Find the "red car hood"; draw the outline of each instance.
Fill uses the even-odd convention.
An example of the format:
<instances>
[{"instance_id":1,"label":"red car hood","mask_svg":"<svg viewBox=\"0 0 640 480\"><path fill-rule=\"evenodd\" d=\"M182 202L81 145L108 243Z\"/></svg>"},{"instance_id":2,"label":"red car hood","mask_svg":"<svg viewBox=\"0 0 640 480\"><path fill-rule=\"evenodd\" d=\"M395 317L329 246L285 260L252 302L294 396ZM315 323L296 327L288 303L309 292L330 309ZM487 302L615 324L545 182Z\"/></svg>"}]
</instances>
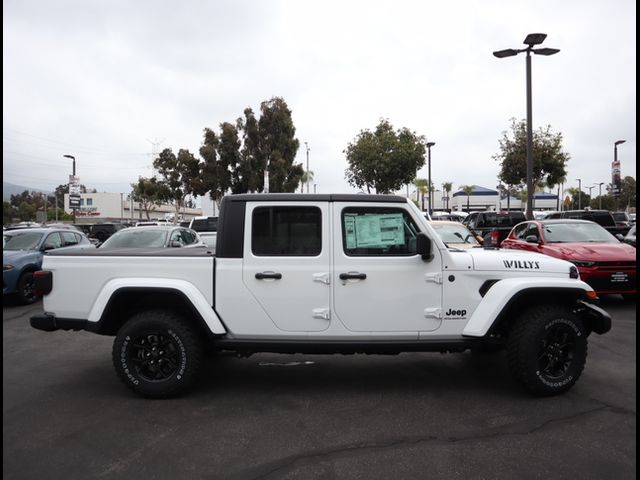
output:
<instances>
[{"instance_id":1,"label":"red car hood","mask_svg":"<svg viewBox=\"0 0 640 480\"><path fill-rule=\"evenodd\" d=\"M613 243L578 243L552 244L545 244L540 252L547 254L566 260L581 260L601 262L624 261L636 261L636 249L629 245L622 243L617 244Z\"/></svg>"}]
</instances>

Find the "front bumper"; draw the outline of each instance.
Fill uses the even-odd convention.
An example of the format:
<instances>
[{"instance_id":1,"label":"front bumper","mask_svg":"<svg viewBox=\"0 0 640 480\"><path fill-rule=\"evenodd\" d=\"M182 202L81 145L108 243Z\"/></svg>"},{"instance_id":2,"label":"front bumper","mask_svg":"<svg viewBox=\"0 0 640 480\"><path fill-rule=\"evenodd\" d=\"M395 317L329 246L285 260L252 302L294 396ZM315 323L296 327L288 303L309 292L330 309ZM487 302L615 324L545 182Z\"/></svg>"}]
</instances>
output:
<instances>
[{"instance_id":1,"label":"front bumper","mask_svg":"<svg viewBox=\"0 0 640 480\"><path fill-rule=\"evenodd\" d=\"M596 305L580 300L578 302L578 307L576 311L581 317L590 330L598 334L603 334L609 331L612 325L611 316L604 310Z\"/></svg>"}]
</instances>

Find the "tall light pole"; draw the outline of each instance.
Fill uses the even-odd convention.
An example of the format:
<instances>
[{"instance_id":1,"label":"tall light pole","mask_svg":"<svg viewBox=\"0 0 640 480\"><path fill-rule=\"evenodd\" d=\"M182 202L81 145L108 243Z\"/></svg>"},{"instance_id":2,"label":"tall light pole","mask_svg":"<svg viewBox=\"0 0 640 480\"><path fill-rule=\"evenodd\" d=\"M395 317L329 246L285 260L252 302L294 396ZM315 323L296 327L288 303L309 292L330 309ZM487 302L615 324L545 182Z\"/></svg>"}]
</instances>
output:
<instances>
[{"instance_id":1,"label":"tall light pole","mask_svg":"<svg viewBox=\"0 0 640 480\"><path fill-rule=\"evenodd\" d=\"M310 149L307 142L305 142L306 152L306 192L309 193L309 153Z\"/></svg>"},{"instance_id":2,"label":"tall light pole","mask_svg":"<svg viewBox=\"0 0 640 480\"><path fill-rule=\"evenodd\" d=\"M584 187L589 190L589 203L591 200L591 194L592 196L591 192L593 188L594 190L595 186L587 186L589 187Z\"/></svg>"},{"instance_id":3,"label":"tall light pole","mask_svg":"<svg viewBox=\"0 0 640 480\"><path fill-rule=\"evenodd\" d=\"M533 33L527 35L523 43L527 45L527 48L521 49L507 49L493 52L493 55L498 58L503 58L513 56L523 52L526 53L526 94L527 100L527 166L526 170L527 176L527 201L526 216L528 220L533 220L533 200L534 196L533 187L533 156L532 123L532 101L531 68L531 53L548 56L558 53L561 50L552 48L538 48L534 49L533 47L542 43L545 39L547 35L542 33Z\"/></svg>"},{"instance_id":4,"label":"tall light pole","mask_svg":"<svg viewBox=\"0 0 640 480\"><path fill-rule=\"evenodd\" d=\"M63 157L72 159L72 167L73 185L76 185L76 179L75 181L76 173L76 165L75 158L74 156L65 154ZM72 216L73 220L72 220L75 225L76 221L76 209L75 204L72 208ZM70 182L69 185L69 199L70 205L71 207L72 198L72 194L71 190L72 182ZM75 198L74 197L74 202L75 202Z\"/></svg>"},{"instance_id":5,"label":"tall light pole","mask_svg":"<svg viewBox=\"0 0 640 480\"><path fill-rule=\"evenodd\" d=\"M435 142L429 142L426 144L428 153L428 193L429 203L428 212L430 217L433 211L432 207L433 197L432 187L431 174L431 147L435 145Z\"/></svg>"},{"instance_id":6,"label":"tall light pole","mask_svg":"<svg viewBox=\"0 0 640 480\"><path fill-rule=\"evenodd\" d=\"M596 184L593 185L597 185L599 188L599 208L601 211L602 207L602 185L606 182L600 182Z\"/></svg>"},{"instance_id":7,"label":"tall light pole","mask_svg":"<svg viewBox=\"0 0 640 480\"><path fill-rule=\"evenodd\" d=\"M582 192L581 187L581 179L577 179L578 183L578 210L581 210L581 196Z\"/></svg>"},{"instance_id":8,"label":"tall light pole","mask_svg":"<svg viewBox=\"0 0 640 480\"><path fill-rule=\"evenodd\" d=\"M617 146L626 142L626 140L619 140L614 143L614 160L612 166L612 193L614 194L615 202L615 210L618 211L618 206L619 198L621 191L621 173L620 164L617 158Z\"/></svg>"}]
</instances>

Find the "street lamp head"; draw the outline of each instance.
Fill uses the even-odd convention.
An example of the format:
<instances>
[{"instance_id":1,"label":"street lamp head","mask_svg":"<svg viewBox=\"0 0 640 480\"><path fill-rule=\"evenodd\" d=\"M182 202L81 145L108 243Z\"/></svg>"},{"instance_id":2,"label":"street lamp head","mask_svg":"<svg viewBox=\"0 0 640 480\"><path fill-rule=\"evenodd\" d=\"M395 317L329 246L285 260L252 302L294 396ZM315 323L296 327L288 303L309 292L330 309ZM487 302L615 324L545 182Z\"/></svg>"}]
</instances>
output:
<instances>
[{"instance_id":1,"label":"street lamp head","mask_svg":"<svg viewBox=\"0 0 640 480\"><path fill-rule=\"evenodd\" d=\"M540 48L538 49L532 49L532 52L535 54L547 56L553 55L561 51L559 49L551 48Z\"/></svg>"},{"instance_id":2,"label":"street lamp head","mask_svg":"<svg viewBox=\"0 0 640 480\"><path fill-rule=\"evenodd\" d=\"M530 33L532 34L528 34L523 43L529 45L530 47L534 45L538 45L542 43L545 39L547 35L543 33Z\"/></svg>"},{"instance_id":3,"label":"street lamp head","mask_svg":"<svg viewBox=\"0 0 640 480\"><path fill-rule=\"evenodd\" d=\"M506 50L495 51L494 50L493 55L498 58L504 58L517 55L519 52L519 50L511 49L504 49Z\"/></svg>"},{"instance_id":4,"label":"street lamp head","mask_svg":"<svg viewBox=\"0 0 640 480\"><path fill-rule=\"evenodd\" d=\"M75 160L75 157L74 156L65 154L64 156L63 154L63 157L73 159L71 160Z\"/></svg>"},{"instance_id":5,"label":"street lamp head","mask_svg":"<svg viewBox=\"0 0 640 480\"><path fill-rule=\"evenodd\" d=\"M425 145L429 148L435 145L435 142L429 142Z\"/></svg>"},{"instance_id":6,"label":"street lamp head","mask_svg":"<svg viewBox=\"0 0 640 480\"><path fill-rule=\"evenodd\" d=\"M614 145L616 146L620 144L622 144L626 142L626 140L619 140L615 142Z\"/></svg>"}]
</instances>

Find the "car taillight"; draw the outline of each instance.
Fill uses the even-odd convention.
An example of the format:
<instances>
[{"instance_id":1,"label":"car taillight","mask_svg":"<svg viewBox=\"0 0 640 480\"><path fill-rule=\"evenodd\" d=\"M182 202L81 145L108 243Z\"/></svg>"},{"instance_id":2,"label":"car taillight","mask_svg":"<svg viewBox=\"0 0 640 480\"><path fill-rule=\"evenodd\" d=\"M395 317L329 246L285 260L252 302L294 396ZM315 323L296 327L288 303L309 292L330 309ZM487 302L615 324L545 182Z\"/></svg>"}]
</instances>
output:
<instances>
[{"instance_id":1,"label":"car taillight","mask_svg":"<svg viewBox=\"0 0 640 480\"><path fill-rule=\"evenodd\" d=\"M34 282L34 290L37 296L42 296L46 295L50 293L52 289L52 271L39 270L39 271L34 272L33 276Z\"/></svg>"},{"instance_id":2,"label":"car taillight","mask_svg":"<svg viewBox=\"0 0 640 480\"><path fill-rule=\"evenodd\" d=\"M494 229L494 230L491 231L490 242L491 240L491 246L497 248L499 245L499 231Z\"/></svg>"}]
</instances>

